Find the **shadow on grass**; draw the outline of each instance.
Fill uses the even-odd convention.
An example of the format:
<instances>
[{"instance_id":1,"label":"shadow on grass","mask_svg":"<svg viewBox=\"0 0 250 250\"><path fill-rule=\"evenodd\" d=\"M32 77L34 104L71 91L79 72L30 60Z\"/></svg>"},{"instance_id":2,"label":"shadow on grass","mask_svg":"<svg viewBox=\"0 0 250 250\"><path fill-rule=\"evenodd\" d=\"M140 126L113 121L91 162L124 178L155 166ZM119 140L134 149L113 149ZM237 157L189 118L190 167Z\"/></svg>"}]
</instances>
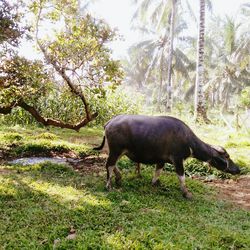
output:
<instances>
[{"instance_id":1,"label":"shadow on grass","mask_svg":"<svg viewBox=\"0 0 250 250\"><path fill-rule=\"evenodd\" d=\"M43 248L50 249L54 247L60 249L174 249L208 248L213 249L247 249L250 245L250 240L248 236L250 232L249 212L237 210L230 206L213 198L211 190L196 181L188 180L188 185L195 197L193 201L186 201L181 195L176 177L171 174L162 176L162 185L157 188L152 188L150 182L153 169L143 171L143 179L137 179L131 171L126 170L123 176L122 188L116 188L110 192L104 191L104 185L105 175L96 176L90 175L81 176L73 171L60 165L48 164L34 169L30 168L25 171L2 176L0 183L0 209L1 215L0 234L4 237L0 239L1 246L5 248ZM76 238L72 240L66 240L72 226L76 232Z\"/></svg>"}]
</instances>

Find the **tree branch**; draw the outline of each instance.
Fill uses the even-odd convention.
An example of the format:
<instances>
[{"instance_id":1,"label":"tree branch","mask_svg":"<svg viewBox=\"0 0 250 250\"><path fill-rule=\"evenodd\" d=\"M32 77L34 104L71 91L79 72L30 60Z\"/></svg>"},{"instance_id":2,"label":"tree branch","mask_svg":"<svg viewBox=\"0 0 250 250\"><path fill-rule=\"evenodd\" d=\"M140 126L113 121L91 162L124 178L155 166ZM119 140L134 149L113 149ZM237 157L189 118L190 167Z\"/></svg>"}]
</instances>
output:
<instances>
[{"instance_id":1,"label":"tree branch","mask_svg":"<svg viewBox=\"0 0 250 250\"><path fill-rule=\"evenodd\" d=\"M14 102L10 105L7 107L0 107L0 114L10 114L13 108L18 106L24 109L30 113L36 120L37 121L45 126L53 126L63 128L71 129L76 131L79 132L80 128L84 127L86 125L91 121L96 118L98 114L96 113L92 114L89 118L90 119L84 118L83 120L76 124L73 124L65 123L61 121L55 119L47 118L43 117L33 106L31 106L23 101L24 100L20 100L18 103Z\"/></svg>"},{"instance_id":2,"label":"tree branch","mask_svg":"<svg viewBox=\"0 0 250 250\"><path fill-rule=\"evenodd\" d=\"M16 103L14 101L12 104L7 107L0 107L0 114L10 114L12 109L15 107Z\"/></svg>"},{"instance_id":3,"label":"tree branch","mask_svg":"<svg viewBox=\"0 0 250 250\"><path fill-rule=\"evenodd\" d=\"M23 101L21 101L16 105L21 107L30 113L37 121L41 123L45 126L49 126L51 125L57 127L63 128L72 129L76 131L79 131L81 127L85 127L84 126L95 118L97 117L97 113L92 114L89 118L84 118L83 120L76 124L73 124L65 123L61 121L49 118L44 118L34 107L29 105Z\"/></svg>"},{"instance_id":4,"label":"tree branch","mask_svg":"<svg viewBox=\"0 0 250 250\"><path fill-rule=\"evenodd\" d=\"M73 93L81 99L84 105L84 107L87 119L88 120L90 121L93 115L91 115L89 110L89 106L86 99L81 90L78 90L74 85L70 79L65 72L65 68L60 67L55 60L53 60L47 52L45 48L41 42L39 41L38 34L38 28L42 10L41 3L40 6L36 22L36 39L37 43L45 58L47 62L53 66L54 68L61 76L67 84Z\"/></svg>"}]
</instances>

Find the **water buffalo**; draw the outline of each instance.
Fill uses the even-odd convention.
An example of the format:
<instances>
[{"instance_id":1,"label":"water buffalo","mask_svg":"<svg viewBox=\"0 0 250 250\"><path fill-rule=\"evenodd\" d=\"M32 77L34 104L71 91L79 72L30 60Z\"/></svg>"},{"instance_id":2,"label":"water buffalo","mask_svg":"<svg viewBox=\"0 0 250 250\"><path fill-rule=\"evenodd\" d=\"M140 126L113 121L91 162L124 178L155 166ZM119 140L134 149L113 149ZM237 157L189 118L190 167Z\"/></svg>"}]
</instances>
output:
<instances>
[{"instance_id":1,"label":"water buffalo","mask_svg":"<svg viewBox=\"0 0 250 250\"><path fill-rule=\"evenodd\" d=\"M202 161L207 162L212 166L224 172L235 174L241 173L239 167L234 164L226 150L219 146L213 146L206 143L199 139L189 127L183 122L176 118L168 116L155 116L133 115L118 115L106 123L105 127L105 134L101 146L94 148L96 150L101 150L105 143L105 136L108 142L109 154L106 164L107 174L107 182L106 187L110 190L112 173L114 170L116 182L120 183L121 175L116 165L117 161L123 154L138 164L137 169L138 170L139 163L150 164L156 164L156 169L152 184L157 183L160 173L164 166L164 163L170 163L174 165L180 182L181 189L185 198L191 198L192 194L188 190L185 184L185 177L183 165L183 161L188 157L192 157Z\"/></svg>"}]
</instances>

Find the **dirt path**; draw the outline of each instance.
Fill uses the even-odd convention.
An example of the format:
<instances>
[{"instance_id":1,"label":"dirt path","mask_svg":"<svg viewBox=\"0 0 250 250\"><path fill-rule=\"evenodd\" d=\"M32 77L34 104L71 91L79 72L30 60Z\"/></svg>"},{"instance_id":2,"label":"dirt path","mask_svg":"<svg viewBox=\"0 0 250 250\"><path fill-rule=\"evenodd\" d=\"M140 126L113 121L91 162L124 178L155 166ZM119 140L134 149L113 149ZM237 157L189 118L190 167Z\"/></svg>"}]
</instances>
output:
<instances>
[{"instance_id":1,"label":"dirt path","mask_svg":"<svg viewBox=\"0 0 250 250\"><path fill-rule=\"evenodd\" d=\"M250 210L250 175L244 175L246 176L242 176L235 180L230 179L225 180L217 179L209 182L203 181L210 186L216 187L218 191L218 196L220 199L229 201L240 207L242 207L248 210Z\"/></svg>"},{"instance_id":2,"label":"dirt path","mask_svg":"<svg viewBox=\"0 0 250 250\"><path fill-rule=\"evenodd\" d=\"M84 158L75 164L74 163L72 164L71 162L71 165L75 170L76 171L80 173L87 174L95 173L98 174L101 172L105 171L105 169L106 155L101 154L98 156L91 156L91 155Z\"/></svg>"}]
</instances>

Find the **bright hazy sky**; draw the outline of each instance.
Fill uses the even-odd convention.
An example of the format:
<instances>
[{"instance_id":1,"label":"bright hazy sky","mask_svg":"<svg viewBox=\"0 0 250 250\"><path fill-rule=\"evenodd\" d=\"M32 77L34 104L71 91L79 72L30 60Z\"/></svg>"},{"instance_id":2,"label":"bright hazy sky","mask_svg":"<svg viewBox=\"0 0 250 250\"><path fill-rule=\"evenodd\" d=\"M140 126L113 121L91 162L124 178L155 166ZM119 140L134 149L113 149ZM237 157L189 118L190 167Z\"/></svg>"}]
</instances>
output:
<instances>
[{"instance_id":1,"label":"bright hazy sky","mask_svg":"<svg viewBox=\"0 0 250 250\"><path fill-rule=\"evenodd\" d=\"M131 19L135 10L135 6L131 5L131 0L96 0L95 4L91 6L89 12L93 14L96 18L100 18L105 19L108 24L113 28L118 28L119 34L123 36L123 40L121 41L114 42L111 46L113 50L115 58L120 58L126 56L128 47L133 43L140 41L140 35L138 32L131 30ZM249 0L212 0L214 13L222 15L226 14L230 16L234 16L237 12L241 4L249 2ZM32 59L32 58L37 57L35 51L33 54L29 44L25 44L23 47L21 54L22 54ZM191 3L194 10L198 13L199 0L189 0Z\"/></svg>"},{"instance_id":2,"label":"bright hazy sky","mask_svg":"<svg viewBox=\"0 0 250 250\"><path fill-rule=\"evenodd\" d=\"M131 29L130 25L131 19L135 10L135 6L131 5L131 0L97 0L93 7L91 8L96 17L103 18L113 27L117 27L120 34L124 37L124 41L119 41L114 43L112 47L114 52L115 57L119 58L125 55L128 48L132 43L139 41L140 35L136 32ZM214 14L234 16L237 12L241 4L249 2L249 0L212 0ZM199 0L188 0L193 5L191 5L198 14Z\"/></svg>"}]
</instances>

